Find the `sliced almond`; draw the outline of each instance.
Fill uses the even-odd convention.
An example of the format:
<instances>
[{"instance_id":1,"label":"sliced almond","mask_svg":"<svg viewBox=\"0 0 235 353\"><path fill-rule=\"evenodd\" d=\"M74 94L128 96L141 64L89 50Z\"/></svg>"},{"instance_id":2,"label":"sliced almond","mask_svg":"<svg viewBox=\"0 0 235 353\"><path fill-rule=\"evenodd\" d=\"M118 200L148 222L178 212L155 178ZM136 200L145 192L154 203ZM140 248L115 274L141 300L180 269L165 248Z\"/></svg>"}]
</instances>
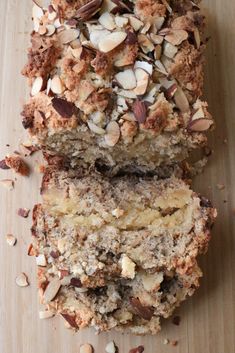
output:
<instances>
[{"instance_id":1,"label":"sliced almond","mask_svg":"<svg viewBox=\"0 0 235 353\"><path fill-rule=\"evenodd\" d=\"M138 42L141 48L145 54L146 54L153 51L154 49L154 45L151 41L147 36L143 34L139 34L138 37Z\"/></svg>"},{"instance_id":2,"label":"sliced almond","mask_svg":"<svg viewBox=\"0 0 235 353\"><path fill-rule=\"evenodd\" d=\"M44 81L42 77L38 77L34 80L31 90L31 95L34 96L38 94L39 92L43 90L44 85Z\"/></svg>"},{"instance_id":3,"label":"sliced almond","mask_svg":"<svg viewBox=\"0 0 235 353\"><path fill-rule=\"evenodd\" d=\"M164 49L163 54L164 52L165 57L166 55L167 57L172 59L177 54L178 50L178 48L170 43L165 42Z\"/></svg>"},{"instance_id":4,"label":"sliced almond","mask_svg":"<svg viewBox=\"0 0 235 353\"><path fill-rule=\"evenodd\" d=\"M111 341L106 345L105 350L107 353L116 353L116 347L114 341Z\"/></svg>"},{"instance_id":5,"label":"sliced almond","mask_svg":"<svg viewBox=\"0 0 235 353\"><path fill-rule=\"evenodd\" d=\"M77 12L77 17L82 20L85 21L89 19L100 9L102 2L102 0L92 0L85 4L86 5L81 6Z\"/></svg>"},{"instance_id":6,"label":"sliced almond","mask_svg":"<svg viewBox=\"0 0 235 353\"><path fill-rule=\"evenodd\" d=\"M128 23L128 18L120 16L115 16L115 22L117 27L121 28L127 25Z\"/></svg>"},{"instance_id":7,"label":"sliced almond","mask_svg":"<svg viewBox=\"0 0 235 353\"><path fill-rule=\"evenodd\" d=\"M49 79L48 78L46 90L46 94L49 95L51 91L51 81L53 80Z\"/></svg>"},{"instance_id":8,"label":"sliced almond","mask_svg":"<svg viewBox=\"0 0 235 353\"><path fill-rule=\"evenodd\" d=\"M149 62L143 61L136 61L134 67L134 69L140 68L144 70L151 75L152 75L153 71L153 65L148 63Z\"/></svg>"},{"instance_id":9,"label":"sliced almond","mask_svg":"<svg viewBox=\"0 0 235 353\"><path fill-rule=\"evenodd\" d=\"M98 48L99 42L105 38L111 33L110 31L106 30L95 30L90 33L90 41L92 45L96 48Z\"/></svg>"},{"instance_id":10,"label":"sliced almond","mask_svg":"<svg viewBox=\"0 0 235 353\"><path fill-rule=\"evenodd\" d=\"M196 132L202 132L207 130L213 125L213 121L211 119L205 118L200 118L198 119L197 119L190 121L187 128L188 128L188 130Z\"/></svg>"},{"instance_id":11,"label":"sliced almond","mask_svg":"<svg viewBox=\"0 0 235 353\"><path fill-rule=\"evenodd\" d=\"M56 29L54 25L48 24L50 25L46 25L46 36L51 36L55 33Z\"/></svg>"},{"instance_id":12,"label":"sliced almond","mask_svg":"<svg viewBox=\"0 0 235 353\"><path fill-rule=\"evenodd\" d=\"M57 13L55 11L51 11L50 13L49 11L48 18L50 21L54 21L57 17Z\"/></svg>"},{"instance_id":13,"label":"sliced almond","mask_svg":"<svg viewBox=\"0 0 235 353\"><path fill-rule=\"evenodd\" d=\"M115 20L114 22L114 17L108 12L104 12L99 18L98 20L101 25L105 28L109 30L114 30L116 27Z\"/></svg>"},{"instance_id":14,"label":"sliced almond","mask_svg":"<svg viewBox=\"0 0 235 353\"><path fill-rule=\"evenodd\" d=\"M25 273L22 273L18 275L15 280L17 285L20 287L24 287L29 286L29 284L28 279Z\"/></svg>"},{"instance_id":15,"label":"sliced almond","mask_svg":"<svg viewBox=\"0 0 235 353\"><path fill-rule=\"evenodd\" d=\"M191 119L191 120L195 120L201 118L205 118L205 115L203 110L201 106L193 115Z\"/></svg>"},{"instance_id":16,"label":"sliced almond","mask_svg":"<svg viewBox=\"0 0 235 353\"><path fill-rule=\"evenodd\" d=\"M42 9L42 8L35 4L36 5L33 5L32 11L32 15L33 19L41 19L42 16L43 18L44 13Z\"/></svg>"},{"instance_id":17,"label":"sliced almond","mask_svg":"<svg viewBox=\"0 0 235 353\"><path fill-rule=\"evenodd\" d=\"M2 179L4 180L0 180L0 185L7 189L7 190L12 191L14 188L14 181L10 179Z\"/></svg>"},{"instance_id":18,"label":"sliced almond","mask_svg":"<svg viewBox=\"0 0 235 353\"><path fill-rule=\"evenodd\" d=\"M88 125L90 130L96 134L102 135L105 134L105 130L102 128L93 123L94 122L88 121L87 123Z\"/></svg>"},{"instance_id":19,"label":"sliced almond","mask_svg":"<svg viewBox=\"0 0 235 353\"><path fill-rule=\"evenodd\" d=\"M159 31L161 28L165 20L165 17L157 17L155 20L154 24L155 28Z\"/></svg>"},{"instance_id":20,"label":"sliced almond","mask_svg":"<svg viewBox=\"0 0 235 353\"><path fill-rule=\"evenodd\" d=\"M60 98L54 97L51 102L53 107L60 116L67 119L72 117L75 112L76 108L76 107L72 102L68 102L67 100Z\"/></svg>"},{"instance_id":21,"label":"sliced almond","mask_svg":"<svg viewBox=\"0 0 235 353\"><path fill-rule=\"evenodd\" d=\"M160 60L156 60L155 62L156 68L156 70L165 75L168 76L168 72L167 72L165 67L161 61Z\"/></svg>"},{"instance_id":22,"label":"sliced almond","mask_svg":"<svg viewBox=\"0 0 235 353\"><path fill-rule=\"evenodd\" d=\"M147 111L146 106L144 102L139 100L136 100L133 105L132 108L134 114L137 121L141 124L145 122L147 115Z\"/></svg>"},{"instance_id":23,"label":"sliced almond","mask_svg":"<svg viewBox=\"0 0 235 353\"><path fill-rule=\"evenodd\" d=\"M123 71L116 74L115 77L115 78L117 81L122 87L123 88L128 90L130 89L134 89L136 86L136 77L132 69L127 69Z\"/></svg>"},{"instance_id":24,"label":"sliced almond","mask_svg":"<svg viewBox=\"0 0 235 353\"><path fill-rule=\"evenodd\" d=\"M46 258L44 254L41 254L36 257L36 262L37 266L45 267L47 266L47 262Z\"/></svg>"},{"instance_id":25,"label":"sliced almond","mask_svg":"<svg viewBox=\"0 0 235 353\"><path fill-rule=\"evenodd\" d=\"M56 94L62 94L64 90L64 87L62 82L59 76L57 75L56 75L52 78L51 83L51 91Z\"/></svg>"},{"instance_id":26,"label":"sliced almond","mask_svg":"<svg viewBox=\"0 0 235 353\"><path fill-rule=\"evenodd\" d=\"M198 28L195 28L194 31L194 37L196 45L196 48L199 49L201 44L200 32L199 32Z\"/></svg>"},{"instance_id":27,"label":"sliced almond","mask_svg":"<svg viewBox=\"0 0 235 353\"><path fill-rule=\"evenodd\" d=\"M135 95L141 95L145 94L146 91L148 86L149 80L149 74L144 70L140 68L136 68L138 69L135 69L135 73L137 84L135 90L134 88L134 92L137 94Z\"/></svg>"},{"instance_id":28,"label":"sliced almond","mask_svg":"<svg viewBox=\"0 0 235 353\"><path fill-rule=\"evenodd\" d=\"M105 53L109 52L118 46L126 39L127 35L127 33L118 31L116 32L111 33L104 38L101 39L98 44L99 50Z\"/></svg>"},{"instance_id":29,"label":"sliced almond","mask_svg":"<svg viewBox=\"0 0 235 353\"><path fill-rule=\"evenodd\" d=\"M90 344L86 343L84 345L83 343L80 347L80 353L93 353L93 348Z\"/></svg>"},{"instance_id":30,"label":"sliced almond","mask_svg":"<svg viewBox=\"0 0 235 353\"><path fill-rule=\"evenodd\" d=\"M135 31L138 31L142 26L143 28L144 23L135 17L134 16L130 16L129 18L130 24Z\"/></svg>"},{"instance_id":31,"label":"sliced almond","mask_svg":"<svg viewBox=\"0 0 235 353\"><path fill-rule=\"evenodd\" d=\"M80 31L78 29L74 29L73 28L69 29L66 29L60 32L57 37L59 42L62 44L67 44L71 42L79 37Z\"/></svg>"},{"instance_id":32,"label":"sliced almond","mask_svg":"<svg viewBox=\"0 0 235 353\"><path fill-rule=\"evenodd\" d=\"M59 279L58 278L54 278L47 286L45 291L43 295L45 303L48 303L52 301L55 297L59 291L61 286L61 283Z\"/></svg>"},{"instance_id":33,"label":"sliced almond","mask_svg":"<svg viewBox=\"0 0 235 353\"><path fill-rule=\"evenodd\" d=\"M136 94L131 90L127 90L121 89L123 90L120 90L116 93L119 95L126 98L133 99L137 98Z\"/></svg>"},{"instance_id":34,"label":"sliced almond","mask_svg":"<svg viewBox=\"0 0 235 353\"><path fill-rule=\"evenodd\" d=\"M120 135L120 129L118 123L116 121L112 121L107 125L106 130L105 141L108 146L113 147L118 142Z\"/></svg>"},{"instance_id":35,"label":"sliced almond","mask_svg":"<svg viewBox=\"0 0 235 353\"><path fill-rule=\"evenodd\" d=\"M178 87L177 90L174 95L174 98L176 106L181 110L181 112L185 113L185 112L189 111L189 103L187 98L181 87Z\"/></svg>"},{"instance_id":36,"label":"sliced almond","mask_svg":"<svg viewBox=\"0 0 235 353\"><path fill-rule=\"evenodd\" d=\"M151 33L150 36L151 39L154 44L162 44L163 40L164 40L163 36L158 35L153 33Z\"/></svg>"},{"instance_id":37,"label":"sliced almond","mask_svg":"<svg viewBox=\"0 0 235 353\"><path fill-rule=\"evenodd\" d=\"M11 234L7 234L6 237L6 241L8 245L13 247L16 243L17 241L16 237Z\"/></svg>"},{"instance_id":38,"label":"sliced almond","mask_svg":"<svg viewBox=\"0 0 235 353\"><path fill-rule=\"evenodd\" d=\"M163 280L163 273L161 272L156 272L158 273L149 274L144 272L142 273L141 271L140 276L143 283L144 288L148 291L157 291L155 290L159 289L160 285Z\"/></svg>"},{"instance_id":39,"label":"sliced almond","mask_svg":"<svg viewBox=\"0 0 235 353\"><path fill-rule=\"evenodd\" d=\"M167 34L164 39L173 45L177 45L176 46L181 44L182 42L188 38L188 32L187 32L184 30L171 29L169 34Z\"/></svg>"},{"instance_id":40,"label":"sliced almond","mask_svg":"<svg viewBox=\"0 0 235 353\"><path fill-rule=\"evenodd\" d=\"M42 319L48 319L54 316L54 313L52 311L48 310L43 310L45 311L39 311L39 318Z\"/></svg>"}]
</instances>

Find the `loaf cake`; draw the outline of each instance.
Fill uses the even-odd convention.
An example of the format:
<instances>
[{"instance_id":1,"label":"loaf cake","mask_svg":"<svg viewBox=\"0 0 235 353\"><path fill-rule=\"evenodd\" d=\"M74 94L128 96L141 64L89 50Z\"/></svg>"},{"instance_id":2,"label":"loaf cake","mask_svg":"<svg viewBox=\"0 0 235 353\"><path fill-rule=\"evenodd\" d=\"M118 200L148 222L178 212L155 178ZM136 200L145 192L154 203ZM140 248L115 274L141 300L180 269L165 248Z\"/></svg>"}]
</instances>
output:
<instances>
[{"instance_id":1,"label":"loaf cake","mask_svg":"<svg viewBox=\"0 0 235 353\"><path fill-rule=\"evenodd\" d=\"M31 37L31 46L28 53L28 62L22 72L28 79L31 90L31 97L23 108L23 125L30 133L33 143L41 148L49 159L54 156L60 156L66 159L72 167L83 165L100 167L114 174L121 170L152 172L159 166L171 164L185 159L191 151L206 144L205 131L212 127L213 121L207 110L207 103L201 100L203 81L203 54L205 42L201 39L205 20L199 9L198 1L182 0L54 0L34 0L33 14L34 28Z\"/></svg>"},{"instance_id":2,"label":"loaf cake","mask_svg":"<svg viewBox=\"0 0 235 353\"><path fill-rule=\"evenodd\" d=\"M169 179L159 180L155 177L147 177L127 176L108 178L94 171L80 168L75 170L59 171L48 169L43 178L42 187L42 203L35 206L33 214L33 242L31 252L35 255L38 268L38 283L41 302L50 313L61 315L72 328L94 327L98 331L105 331L113 328L139 334L154 334L160 330L160 318L167 318L182 301L198 287L201 273L197 263L197 256L206 251L210 235L210 230L217 213L209 201L193 192L185 182L173 176Z\"/></svg>"}]
</instances>

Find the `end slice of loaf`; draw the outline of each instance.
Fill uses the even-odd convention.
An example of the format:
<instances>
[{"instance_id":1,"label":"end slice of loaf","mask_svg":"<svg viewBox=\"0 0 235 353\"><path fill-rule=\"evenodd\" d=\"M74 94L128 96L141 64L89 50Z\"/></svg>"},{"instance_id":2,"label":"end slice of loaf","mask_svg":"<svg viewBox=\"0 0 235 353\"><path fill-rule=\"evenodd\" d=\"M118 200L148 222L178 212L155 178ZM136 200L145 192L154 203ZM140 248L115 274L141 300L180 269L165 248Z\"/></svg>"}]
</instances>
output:
<instances>
[{"instance_id":1,"label":"end slice of loaf","mask_svg":"<svg viewBox=\"0 0 235 353\"><path fill-rule=\"evenodd\" d=\"M128 330L134 333L156 333L160 328L160 318L169 316L180 303L198 287L198 282L201 272L197 264L197 255L206 251L210 235L210 229L216 216L216 212L208 201L193 192L185 182L174 177L164 180L158 180L154 178L122 177L110 179L80 169L80 171L59 172L48 170L44 177L42 188L43 203L34 207L34 223L32 228L34 253L38 264L38 282L41 301L53 312L61 314L73 328L78 329L88 326L93 327L99 331L115 328L119 330Z\"/></svg>"}]
</instances>

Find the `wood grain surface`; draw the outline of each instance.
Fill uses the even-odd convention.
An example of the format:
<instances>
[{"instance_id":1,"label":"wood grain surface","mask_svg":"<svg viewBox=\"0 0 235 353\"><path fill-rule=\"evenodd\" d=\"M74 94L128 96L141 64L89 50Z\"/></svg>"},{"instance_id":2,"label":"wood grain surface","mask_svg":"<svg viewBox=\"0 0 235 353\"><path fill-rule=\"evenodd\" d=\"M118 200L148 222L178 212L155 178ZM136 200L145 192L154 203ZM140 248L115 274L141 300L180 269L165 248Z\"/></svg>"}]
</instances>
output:
<instances>
[{"instance_id":1,"label":"wood grain surface","mask_svg":"<svg viewBox=\"0 0 235 353\"><path fill-rule=\"evenodd\" d=\"M146 353L235 353L235 347L235 189L234 185L235 181L235 67L235 0L205 0L204 5L208 20L208 33L211 38L208 44L207 54L205 95L209 102L211 111L216 121L217 129L211 134L210 139L214 152L205 172L196 178L195 185L196 190L211 198L218 209L219 216L215 226L208 254L200 259L204 274L200 288L196 294L181 306L177 312L182 318L179 326L173 325L170 319L164 322L162 332L154 337L138 337L114 333L95 335L91 329L75 334L65 328L61 319L39 320L36 287L34 259L27 256L27 248L30 241L30 217L26 220L16 215L18 207L27 207L32 209L33 204L40 200L39 193L40 175L33 170L38 158L37 156L30 160L32 171L30 178L18 178L9 171L0 171L0 179L15 177L15 191L0 190L0 343L0 353L77 353L81 343L88 342L92 343L97 353L104 353L107 342L114 339L119 348L120 353L128 353L129 349L140 344L144 345ZM26 82L19 74L26 60L26 49L28 45L31 26L31 0L0 0L0 159L17 149L20 141L24 139L20 116L20 111L27 96ZM29 275L30 287L20 288L15 285L15 278L22 271ZM12 248L6 244L5 237L6 233L13 233L18 239L17 245ZM178 345L174 347L162 344L164 339L178 340ZM219 190L217 184L225 184L225 189Z\"/></svg>"}]
</instances>

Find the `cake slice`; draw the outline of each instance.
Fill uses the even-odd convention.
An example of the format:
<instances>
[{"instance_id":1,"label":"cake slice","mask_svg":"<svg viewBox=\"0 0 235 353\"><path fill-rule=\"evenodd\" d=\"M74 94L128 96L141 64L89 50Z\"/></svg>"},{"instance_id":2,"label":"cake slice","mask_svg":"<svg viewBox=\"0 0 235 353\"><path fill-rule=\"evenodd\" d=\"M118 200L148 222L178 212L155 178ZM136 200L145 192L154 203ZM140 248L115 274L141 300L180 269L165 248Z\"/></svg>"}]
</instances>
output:
<instances>
[{"instance_id":1,"label":"cake slice","mask_svg":"<svg viewBox=\"0 0 235 353\"><path fill-rule=\"evenodd\" d=\"M34 143L42 148L50 160L51 156L63 156L74 167L81 165L94 165L115 173L120 170L153 171L159 166L168 165L185 159L193 149L200 148L206 144L205 132L212 127L213 121L207 110L207 103L200 100L203 83L203 52L205 46L201 38L204 25L204 20L197 3L188 0L180 1L146 0L126 1L108 0L76 1L52 0L51 4L41 8L35 5L33 9L34 29L31 38L32 45L28 53L28 62L22 72L28 78L31 89L31 97L23 110L23 125L29 132Z\"/></svg>"},{"instance_id":2,"label":"cake slice","mask_svg":"<svg viewBox=\"0 0 235 353\"><path fill-rule=\"evenodd\" d=\"M210 229L216 216L216 212L208 201L193 192L185 182L174 177L164 180L155 178L126 177L106 178L95 172L81 169L76 171L54 171L49 169L45 174L42 185L42 204L36 205L33 214L33 249L38 265L38 278L41 301L51 312L61 314L73 328L78 329L88 326L94 327L99 331L112 329L129 330L134 333L156 333L160 327L159 318L169 316L182 300L193 293L198 284L201 272L197 264L197 255L206 251L210 235Z\"/></svg>"}]
</instances>

